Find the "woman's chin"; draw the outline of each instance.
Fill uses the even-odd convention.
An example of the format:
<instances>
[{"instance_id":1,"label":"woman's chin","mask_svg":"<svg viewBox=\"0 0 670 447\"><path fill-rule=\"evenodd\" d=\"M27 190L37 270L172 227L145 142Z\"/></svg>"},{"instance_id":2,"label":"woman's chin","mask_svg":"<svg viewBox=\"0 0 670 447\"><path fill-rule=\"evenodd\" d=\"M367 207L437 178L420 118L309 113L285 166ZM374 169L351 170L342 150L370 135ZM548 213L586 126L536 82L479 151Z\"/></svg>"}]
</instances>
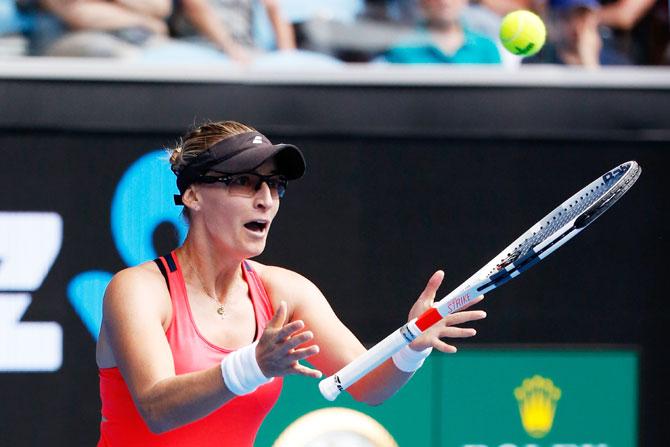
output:
<instances>
[{"instance_id":1,"label":"woman's chin","mask_svg":"<svg viewBox=\"0 0 670 447\"><path fill-rule=\"evenodd\" d=\"M256 257L260 255L264 252L266 244L265 240L251 244L247 244L244 250L245 254L244 258L247 259Z\"/></svg>"}]
</instances>

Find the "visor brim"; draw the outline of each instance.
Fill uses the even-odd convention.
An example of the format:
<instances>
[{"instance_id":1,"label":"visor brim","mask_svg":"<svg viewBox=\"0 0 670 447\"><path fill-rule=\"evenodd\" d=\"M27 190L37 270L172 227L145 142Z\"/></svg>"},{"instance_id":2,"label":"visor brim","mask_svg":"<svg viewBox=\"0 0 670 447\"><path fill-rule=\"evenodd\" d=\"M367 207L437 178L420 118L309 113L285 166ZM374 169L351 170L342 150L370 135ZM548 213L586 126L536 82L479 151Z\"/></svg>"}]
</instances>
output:
<instances>
[{"instance_id":1,"label":"visor brim","mask_svg":"<svg viewBox=\"0 0 670 447\"><path fill-rule=\"evenodd\" d=\"M259 145L258 147L246 150L233 157L219 163L210 166L209 169L216 172L233 174L235 173L250 172L256 169L270 159L274 159L276 164L276 173L284 176L289 180L294 180L303 176L305 171L306 165L304 157L301 152L296 146L289 144L277 144L275 145Z\"/></svg>"}]
</instances>

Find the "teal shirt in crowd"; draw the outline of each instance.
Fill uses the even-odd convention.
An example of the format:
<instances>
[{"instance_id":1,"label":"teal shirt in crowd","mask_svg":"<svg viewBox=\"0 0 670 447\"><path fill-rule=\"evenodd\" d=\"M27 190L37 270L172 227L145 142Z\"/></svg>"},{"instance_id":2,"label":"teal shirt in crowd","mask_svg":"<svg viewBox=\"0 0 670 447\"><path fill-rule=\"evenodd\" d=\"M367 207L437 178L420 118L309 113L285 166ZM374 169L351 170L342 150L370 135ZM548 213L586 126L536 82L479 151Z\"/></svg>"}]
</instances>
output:
<instances>
[{"instance_id":1,"label":"teal shirt in crowd","mask_svg":"<svg viewBox=\"0 0 670 447\"><path fill-rule=\"evenodd\" d=\"M502 62L496 43L487 37L464 29L464 44L452 55L446 54L433 42L427 30L422 30L410 39L391 48L383 56L383 60L392 63L419 64L423 63L430 64L448 63L455 64L498 64Z\"/></svg>"}]
</instances>

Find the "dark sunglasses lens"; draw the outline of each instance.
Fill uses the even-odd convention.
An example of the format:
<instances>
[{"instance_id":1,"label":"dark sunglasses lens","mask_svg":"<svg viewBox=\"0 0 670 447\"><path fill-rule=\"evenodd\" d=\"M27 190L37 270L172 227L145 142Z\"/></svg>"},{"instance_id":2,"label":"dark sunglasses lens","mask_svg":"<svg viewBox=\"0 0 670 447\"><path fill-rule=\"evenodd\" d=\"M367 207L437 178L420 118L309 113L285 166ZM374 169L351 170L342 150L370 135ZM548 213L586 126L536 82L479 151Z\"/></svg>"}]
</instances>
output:
<instances>
[{"instance_id":1,"label":"dark sunglasses lens","mask_svg":"<svg viewBox=\"0 0 670 447\"><path fill-rule=\"evenodd\" d=\"M284 196L286 189L287 181L282 177L277 176L273 176L265 179L267 184L270 189L273 196L281 198Z\"/></svg>"},{"instance_id":2,"label":"dark sunglasses lens","mask_svg":"<svg viewBox=\"0 0 670 447\"><path fill-rule=\"evenodd\" d=\"M230 194L249 197L253 197L261 187L262 183L266 183L271 192L272 196L276 198L281 198L285 195L287 180L280 176L262 176L254 174L241 174L232 176L227 184Z\"/></svg>"},{"instance_id":3,"label":"dark sunglasses lens","mask_svg":"<svg viewBox=\"0 0 670 447\"><path fill-rule=\"evenodd\" d=\"M231 176L229 181L227 185L230 194L234 195L245 196L252 196L254 192L254 188L256 183L250 175L237 175Z\"/></svg>"}]
</instances>

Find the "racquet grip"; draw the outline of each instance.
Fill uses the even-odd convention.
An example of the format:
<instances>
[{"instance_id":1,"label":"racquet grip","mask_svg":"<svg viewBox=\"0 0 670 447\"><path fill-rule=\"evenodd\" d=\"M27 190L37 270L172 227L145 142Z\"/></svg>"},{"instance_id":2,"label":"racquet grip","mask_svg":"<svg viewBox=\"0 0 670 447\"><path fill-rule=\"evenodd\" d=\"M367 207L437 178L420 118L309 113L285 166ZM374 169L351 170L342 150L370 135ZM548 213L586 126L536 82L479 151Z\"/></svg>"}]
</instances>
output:
<instances>
[{"instance_id":1,"label":"racquet grip","mask_svg":"<svg viewBox=\"0 0 670 447\"><path fill-rule=\"evenodd\" d=\"M409 322L391 334L354 360L336 373L322 380L319 384L320 393L328 400L333 402L342 391L350 386L389 358L420 335L423 332L416 326L416 318Z\"/></svg>"}]
</instances>

